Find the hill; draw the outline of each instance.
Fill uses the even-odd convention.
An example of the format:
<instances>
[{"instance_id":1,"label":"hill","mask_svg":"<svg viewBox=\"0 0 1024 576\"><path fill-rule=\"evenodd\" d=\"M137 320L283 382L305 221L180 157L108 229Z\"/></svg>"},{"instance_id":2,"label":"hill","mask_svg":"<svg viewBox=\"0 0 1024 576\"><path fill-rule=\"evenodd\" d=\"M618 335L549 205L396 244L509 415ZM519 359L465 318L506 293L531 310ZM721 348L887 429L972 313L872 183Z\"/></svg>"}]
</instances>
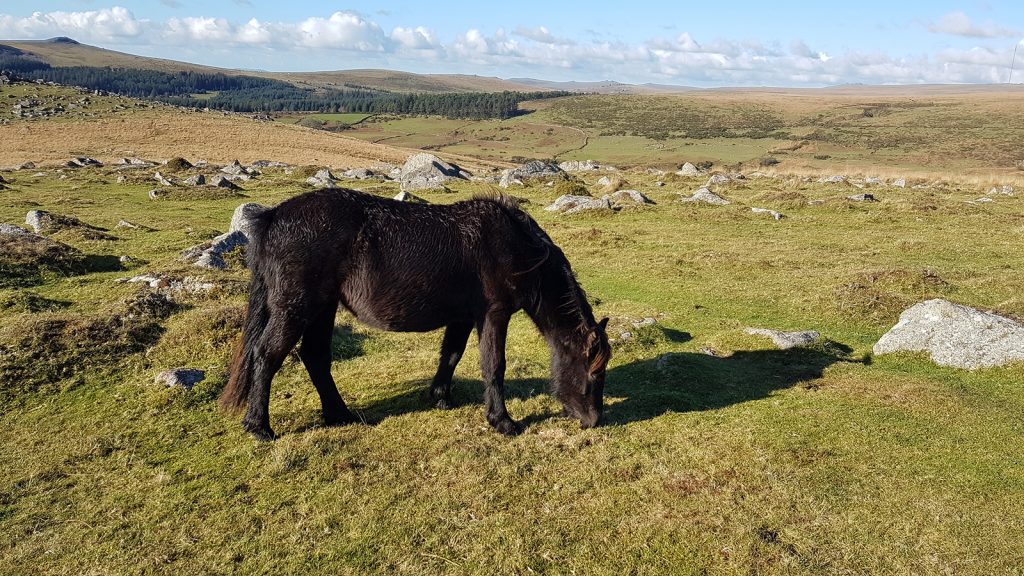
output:
<instances>
[{"instance_id":1,"label":"hill","mask_svg":"<svg viewBox=\"0 0 1024 576\"><path fill-rule=\"evenodd\" d=\"M497 78L466 75L427 75L396 71L367 69L311 72L274 72L220 68L158 58L139 56L83 44L67 38L57 38L43 41L12 41L0 40L0 44L12 47L39 58L53 66L69 67L74 66L109 67L159 71L169 73L181 72L218 73L235 76L251 76L283 81L305 87L331 87L356 86L396 92L424 92L429 93L462 92L529 91L537 90L533 86Z\"/></svg>"}]
</instances>

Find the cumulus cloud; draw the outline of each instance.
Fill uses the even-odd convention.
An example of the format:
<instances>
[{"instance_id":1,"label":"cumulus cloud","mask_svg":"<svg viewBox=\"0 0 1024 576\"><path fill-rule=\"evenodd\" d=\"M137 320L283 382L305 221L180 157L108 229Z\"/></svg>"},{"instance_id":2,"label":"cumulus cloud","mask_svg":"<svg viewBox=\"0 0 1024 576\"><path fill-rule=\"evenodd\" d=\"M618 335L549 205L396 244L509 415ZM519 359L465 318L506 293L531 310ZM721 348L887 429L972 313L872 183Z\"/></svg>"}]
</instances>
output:
<instances>
[{"instance_id":1,"label":"cumulus cloud","mask_svg":"<svg viewBox=\"0 0 1024 576\"><path fill-rule=\"evenodd\" d=\"M136 19L128 9L120 6L107 9L77 12L58 11L45 13L36 12L27 17L20 18L0 13L0 37L11 38L42 38L54 36L71 36L85 40L115 42L140 36L147 23Z\"/></svg>"},{"instance_id":2,"label":"cumulus cloud","mask_svg":"<svg viewBox=\"0 0 1024 576\"><path fill-rule=\"evenodd\" d=\"M553 35L546 27L542 26L531 28L520 26L512 32L517 35L542 44L557 45L573 45L577 43L570 39L560 38Z\"/></svg>"},{"instance_id":3,"label":"cumulus cloud","mask_svg":"<svg viewBox=\"0 0 1024 576\"><path fill-rule=\"evenodd\" d=\"M416 28L397 27L391 32L390 39L402 47L415 50L431 50L439 48L441 46L436 36L431 30L421 26L414 27Z\"/></svg>"},{"instance_id":4,"label":"cumulus cloud","mask_svg":"<svg viewBox=\"0 0 1024 576\"><path fill-rule=\"evenodd\" d=\"M991 21L980 24L974 23L968 15L960 10L945 15L937 21L929 24L929 32L974 38L990 38L1019 36L1019 31L999 25Z\"/></svg>"},{"instance_id":5,"label":"cumulus cloud","mask_svg":"<svg viewBox=\"0 0 1024 576\"><path fill-rule=\"evenodd\" d=\"M307 47L318 48L331 48L351 50L379 52L384 51L387 38L379 25L351 12L336 12L328 18L311 17L301 22L298 26L300 42Z\"/></svg>"}]
</instances>

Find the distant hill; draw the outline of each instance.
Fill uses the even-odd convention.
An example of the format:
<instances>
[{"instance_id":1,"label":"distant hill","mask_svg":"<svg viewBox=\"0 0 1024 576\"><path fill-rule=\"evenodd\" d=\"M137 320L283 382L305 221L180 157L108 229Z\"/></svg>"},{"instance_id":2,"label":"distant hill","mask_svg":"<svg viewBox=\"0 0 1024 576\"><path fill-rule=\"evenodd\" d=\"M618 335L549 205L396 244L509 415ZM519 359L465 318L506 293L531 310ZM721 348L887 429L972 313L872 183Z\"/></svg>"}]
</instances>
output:
<instances>
[{"instance_id":1,"label":"distant hill","mask_svg":"<svg viewBox=\"0 0 1024 576\"><path fill-rule=\"evenodd\" d=\"M76 66L109 67L158 71L168 73L182 72L215 73L238 76L243 75L279 80L303 87L357 86L395 92L424 92L428 93L467 92L534 91L534 86L496 78L469 75L421 74L397 71L368 69L293 73L219 68L165 59L139 56L83 44L65 37L39 41L0 41L0 45L10 46L55 66L64 67Z\"/></svg>"},{"instance_id":2,"label":"distant hill","mask_svg":"<svg viewBox=\"0 0 1024 576\"><path fill-rule=\"evenodd\" d=\"M611 80L586 82L574 81L551 81L526 78L511 78L510 82L529 86L533 89L550 90L561 90L573 92L579 92L603 94L654 94L688 92L699 89L691 87L655 84L642 84L638 85L622 83Z\"/></svg>"}]
</instances>

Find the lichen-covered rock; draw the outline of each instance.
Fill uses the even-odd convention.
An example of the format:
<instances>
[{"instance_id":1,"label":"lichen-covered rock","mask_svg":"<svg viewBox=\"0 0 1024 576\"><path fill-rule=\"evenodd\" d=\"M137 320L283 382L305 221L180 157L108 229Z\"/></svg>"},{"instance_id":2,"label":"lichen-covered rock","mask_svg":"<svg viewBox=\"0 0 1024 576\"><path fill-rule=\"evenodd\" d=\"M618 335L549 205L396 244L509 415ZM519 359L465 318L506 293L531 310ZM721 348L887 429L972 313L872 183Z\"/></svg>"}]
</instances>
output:
<instances>
[{"instance_id":1,"label":"lichen-covered rock","mask_svg":"<svg viewBox=\"0 0 1024 576\"><path fill-rule=\"evenodd\" d=\"M726 205L730 204L730 201L712 191L706 187L701 187L690 196L688 197L681 197L678 201L686 203L694 202L703 203L714 205Z\"/></svg>"},{"instance_id":2,"label":"lichen-covered rock","mask_svg":"<svg viewBox=\"0 0 1024 576\"><path fill-rule=\"evenodd\" d=\"M250 203L240 204L235 210L233 214L228 232L233 232L238 231L244 234L248 240L251 240L252 227L254 220L252 220L270 208L256 203Z\"/></svg>"},{"instance_id":3,"label":"lichen-covered rock","mask_svg":"<svg viewBox=\"0 0 1024 576\"><path fill-rule=\"evenodd\" d=\"M763 214L771 216L774 220L781 220L787 217L783 214L774 210L756 207L751 207L751 212L758 214Z\"/></svg>"},{"instance_id":4,"label":"lichen-covered rock","mask_svg":"<svg viewBox=\"0 0 1024 576\"><path fill-rule=\"evenodd\" d=\"M991 188L988 193L989 196L998 195L1010 196L1014 196L1014 188L1009 185L1004 185Z\"/></svg>"},{"instance_id":5,"label":"lichen-covered rock","mask_svg":"<svg viewBox=\"0 0 1024 576\"><path fill-rule=\"evenodd\" d=\"M205 379L205 373L203 370L180 367L160 372L155 379L155 383L164 385L168 387L179 387L189 391L197 384Z\"/></svg>"},{"instance_id":6,"label":"lichen-covered rock","mask_svg":"<svg viewBox=\"0 0 1024 576\"><path fill-rule=\"evenodd\" d=\"M533 160L519 167L503 172L499 183L499 187L506 188L514 184L522 185L531 181L544 178L563 178L566 174L558 165L551 163L547 163L537 160Z\"/></svg>"},{"instance_id":7,"label":"lichen-covered rock","mask_svg":"<svg viewBox=\"0 0 1024 576\"><path fill-rule=\"evenodd\" d=\"M328 167L320 170L313 176L307 178L306 182L309 184L319 188L332 188L337 184L337 180Z\"/></svg>"},{"instance_id":8,"label":"lichen-covered rock","mask_svg":"<svg viewBox=\"0 0 1024 576\"><path fill-rule=\"evenodd\" d=\"M859 202L877 202L876 198L873 194L869 193L862 193L848 196L847 197L848 200Z\"/></svg>"},{"instance_id":9,"label":"lichen-covered rock","mask_svg":"<svg viewBox=\"0 0 1024 576\"><path fill-rule=\"evenodd\" d=\"M431 154L421 153L409 157L401 169L400 178L400 191L412 191L438 189L446 189L445 184L454 179L467 179L468 175L456 165L450 164Z\"/></svg>"},{"instance_id":10,"label":"lichen-covered rock","mask_svg":"<svg viewBox=\"0 0 1024 576\"><path fill-rule=\"evenodd\" d=\"M690 177L691 176L697 176L701 175L701 171L693 164L689 162L685 162L682 166L676 173L677 175Z\"/></svg>"},{"instance_id":11,"label":"lichen-covered rock","mask_svg":"<svg viewBox=\"0 0 1024 576\"><path fill-rule=\"evenodd\" d=\"M596 198L585 196L563 195L558 198L550 205L544 208L547 211L556 211L566 215L579 213L584 211L607 210L612 210L612 205L607 197L600 198Z\"/></svg>"},{"instance_id":12,"label":"lichen-covered rock","mask_svg":"<svg viewBox=\"0 0 1024 576\"><path fill-rule=\"evenodd\" d=\"M913 351L928 352L935 364L972 370L999 366L1012 362L1024 361L1024 324L1003 316L952 303L941 299L932 299L915 305L904 311L900 316L899 322L876 342L873 351L877 356L901 351Z\"/></svg>"},{"instance_id":13,"label":"lichen-covered rock","mask_svg":"<svg viewBox=\"0 0 1024 576\"><path fill-rule=\"evenodd\" d=\"M191 186L201 186L206 184L206 177L202 174L196 174L183 180L183 184Z\"/></svg>"},{"instance_id":14,"label":"lichen-covered rock","mask_svg":"<svg viewBox=\"0 0 1024 576\"><path fill-rule=\"evenodd\" d=\"M240 188L233 182L229 179L225 177L220 175L216 175L211 178L208 183L211 186L225 189L230 190L240 190Z\"/></svg>"},{"instance_id":15,"label":"lichen-covered rock","mask_svg":"<svg viewBox=\"0 0 1024 576\"><path fill-rule=\"evenodd\" d=\"M589 159L584 161L575 160L565 161L558 164L558 166L562 171L569 172L578 172L599 170L601 167L599 163Z\"/></svg>"},{"instance_id":16,"label":"lichen-covered rock","mask_svg":"<svg viewBox=\"0 0 1024 576\"><path fill-rule=\"evenodd\" d=\"M894 180L891 184L891 186L901 188L905 188L906 186L906 180L903 178L899 178Z\"/></svg>"},{"instance_id":17,"label":"lichen-covered rock","mask_svg":"<svg viewBox=\"0 0 1024 576\"><path fill-rule=\"evenodd\" d=\"M803 347L810 346L819 341L821 336L819 332L815 331L794 331L790 332L756 328L745 328L745 334L764 336L770 338L777 347L781 350L785 350L797 347Z\"/></svg>"},{"instance_id":18,"label":"lichen-covered rock","mask_svg":"<svg viewBox=\"0 0 1024 576\"><path fill-rule=\"evenodd\" d=\"M835 184L847 182L847 177L843 175L834 175L830 176L824 176L818 179L818 183L831 183Z\"/></svg>"},{"instance_id":19,"label":"lichen-covered rock","mask_svg":"<svg viewBox=\"0 0 1024 576\"><path fill-rule=\"evenodd\" d=\"M182 252L181 260L188 262L197 267L209 269L223 270L227 268L227 264L223 257L223 255L239 247L248 244L248 238L241 230L235 230L218 236L206 243L191 247Z\"/></svg>"},{"instance_id":20,"label":"lichen-covered rock","mask_svg":"<svg viewBox=\"0 0 1024 576\"><path fill-rule=\"evenodd\" d=\"M406 191L401 191L392 199L399 201L405 202L422 203L428 203L425 199L421 198L410 193Z\"/></svg>"},{"instance_id":21,"label":"lichen-covered rock","mask_svg":"<svg viewBox=\"0 0 1024 576\"><path fill-rule=\"evenodd\" d=\"M620 190L611 194L604 196L611 204L615 208L622 208L635 207L654 204L653 201L637 190Z\"/></svg>"}]
</instances>

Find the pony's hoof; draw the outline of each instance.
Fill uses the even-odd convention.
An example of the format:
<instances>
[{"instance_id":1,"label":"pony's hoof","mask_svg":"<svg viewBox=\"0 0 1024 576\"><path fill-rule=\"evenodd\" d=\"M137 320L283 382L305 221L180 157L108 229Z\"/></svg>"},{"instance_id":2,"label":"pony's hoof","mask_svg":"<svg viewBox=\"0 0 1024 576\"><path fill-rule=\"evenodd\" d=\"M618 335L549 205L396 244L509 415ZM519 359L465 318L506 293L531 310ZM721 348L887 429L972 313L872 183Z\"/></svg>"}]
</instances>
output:
<instances>
[{"instance_id":1,"label":"pony's hoof","mask_svg":"<svg viewBox=\"0 0 1024 576\"><path fill-rule=\"evenodd\" d=\"M523 432L524 428L522 424L507 417L506 419L499 421L494 427L496 431L506 436L515 436L520 434Z\"/></svg>"},{"instance_id":2,"label":"pony's hoof","mask_svg":"<svg viewBox=\"0 0 1024 576\"><path fill-rule=\"evenodd\" d=\"M440 398L435 403L435 407L442 410L447 410L453 407L453 405L450 399Z\"/></svg>"},{"instance_id":3,"label":"pony's hoof","mask_svg":"<svg viewBox=\"0 0 1024 576\"><path fill-rule=\"evenodd\" d=\"M322 415L325 426L331 427L338 426L342 426L354 423L358 421L355 415L350 410L346 410L342 412Z\"/></svg>"},{"instance_id":4,"label":"pony's hoof","mask_svg":"<svg viewBox=\"0 0 1024 576\"><path fill-rule=\"evenodd\" d=\"M274 441L277 437L273 430L269 428L260 428L258 429L253 429L247 430L255 439L264 442Z\"/></svg>"}]
</instances>

